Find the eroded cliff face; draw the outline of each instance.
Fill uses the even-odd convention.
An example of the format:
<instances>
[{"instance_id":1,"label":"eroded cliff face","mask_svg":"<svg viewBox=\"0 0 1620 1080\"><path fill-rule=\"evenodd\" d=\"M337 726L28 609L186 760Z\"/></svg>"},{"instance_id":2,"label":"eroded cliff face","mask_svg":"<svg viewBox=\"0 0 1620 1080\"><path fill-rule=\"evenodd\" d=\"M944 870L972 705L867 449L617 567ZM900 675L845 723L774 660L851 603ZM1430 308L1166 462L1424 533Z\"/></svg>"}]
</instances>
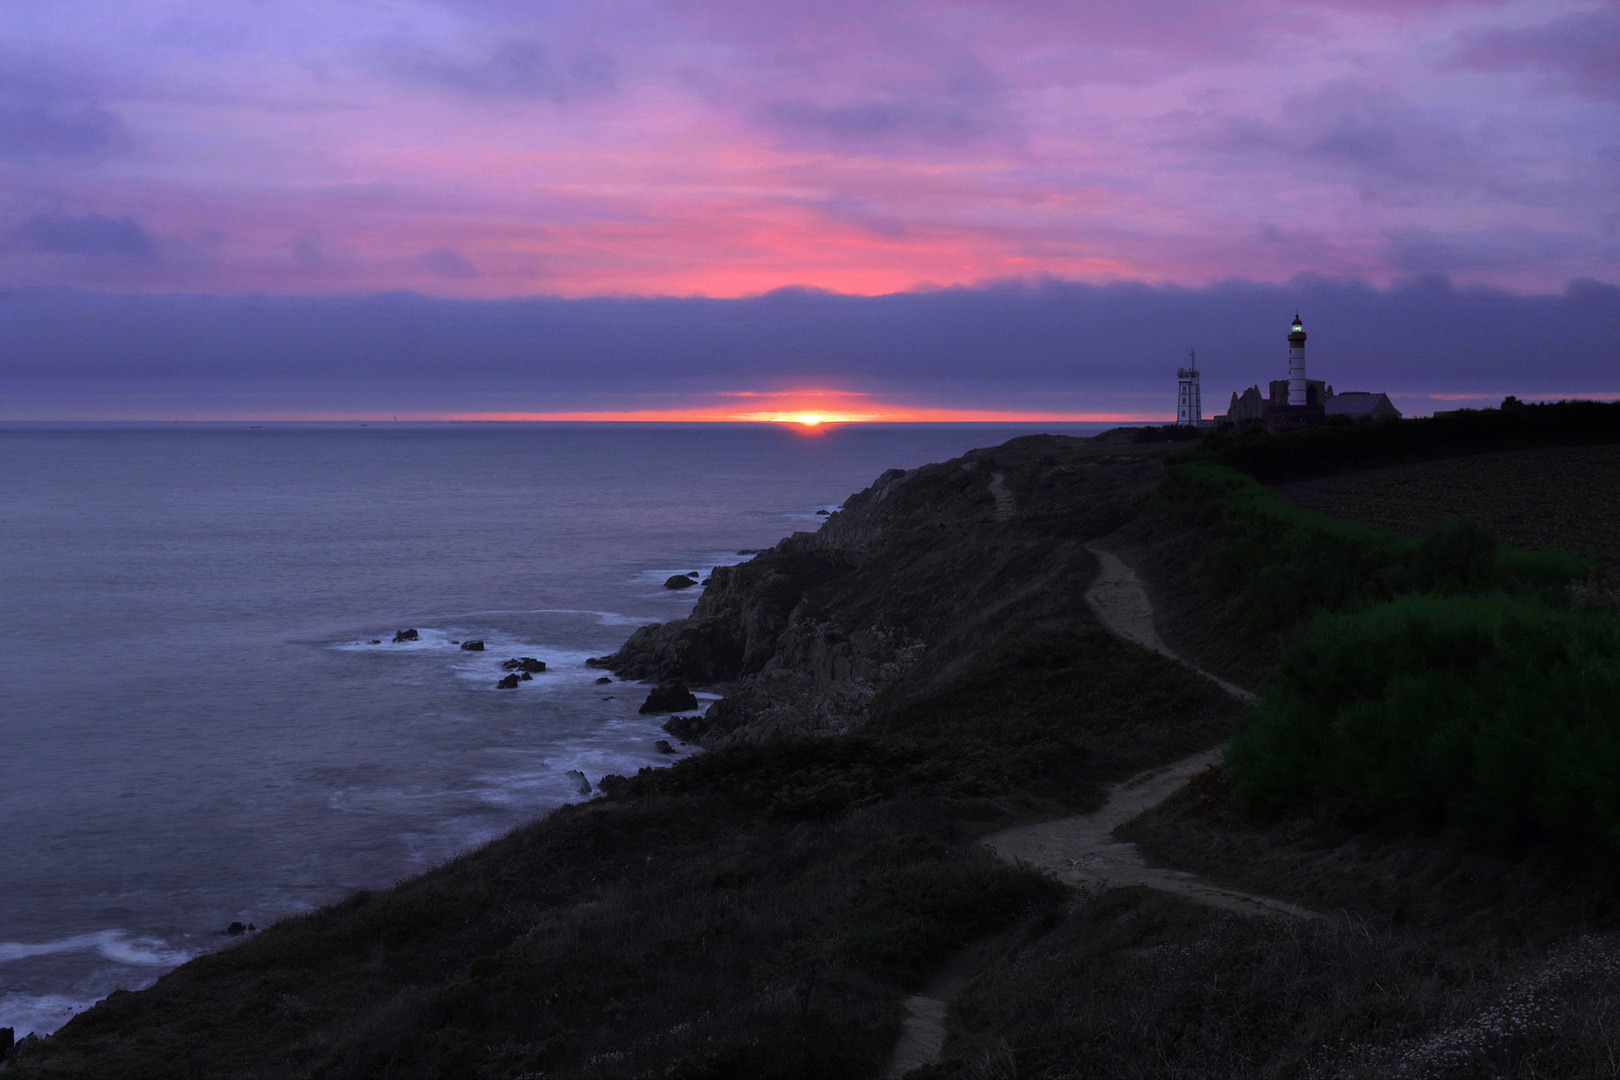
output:
<instances>
[{"instance_id":1,"label":"eroded cliff face","mask_svg":"<svg viewBox=\"0 0 1620 1080\"><path fill-rule=\"evenodd\" d=\"M605 664L623 678L722 686L725 697L700 717L676 718L668 725L673 734L703 745L847 731L882 708L892 708L936 688L997 638L1009 632L1056 629L1092 621L1082 596L1095 571L1095 559L1084 545L1135 516L1162 472L1163 447L1122 446L1088 439L1035 435L910 471L892 470L854 496L815 533L797 533L743 564L716 570L690 618L640 628Z\"/></svg>"}]
</instances>

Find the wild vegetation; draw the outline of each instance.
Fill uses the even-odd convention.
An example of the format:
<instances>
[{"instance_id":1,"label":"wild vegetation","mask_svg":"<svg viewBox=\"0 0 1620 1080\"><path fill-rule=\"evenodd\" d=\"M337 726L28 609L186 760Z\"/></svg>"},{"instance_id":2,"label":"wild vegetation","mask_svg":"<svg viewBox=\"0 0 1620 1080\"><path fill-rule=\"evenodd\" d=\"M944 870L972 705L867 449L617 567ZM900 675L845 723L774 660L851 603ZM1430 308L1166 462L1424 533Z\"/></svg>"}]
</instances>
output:
<instances>
[{"instance_id":1,"label":"wild vegetation","mask_svg":"<svg viewBox=\"0 0 1620 1080\"><path fill-rule=\"evenodd\" d=\"M1350 471L1496 451L1555 446L1586 446L1620 442L1620 403L1573 401L1525 405L1509 397L1499 409L1461 410L1437 417L1366 424L1345 420L1281 435L1269 435L1255 429L1235 434L1214 435L1187 452L1187 457L1225 465L1272 484Z\"/></svg>"},{"instance_id":2,"label":"wild vegetation","mask_svg":"<svg viewBox=\"0 0 1620 1080\"><path fill-rule=\"evenodd\" d=\"M1279 490L1295 504L1404 535L1417 536L1448 519L1459 517L1477 521L1506 543L1519 548L1563 547L1620 567L1620 443L1595 446L1548 447L1514 452L1495 452L1351 473L1282 485Z\"/></svg>"},{"instance_id":3,"label":"wild vegetation","mask_svg":"<svg viewBox=\"0 0 1620 1080\"><path fill-rule=\"evenodd\" d=\"M1300 508L1248 475L1206 460L1174 463L1154 499L1161 512L1198 516L1217 528L1219 536L1206 550L1194 572L1209 592L1237 594L1236 612L1261 627L1295 625L1312 612L1346 610L1407 593L1457 594L1499 590L1538 596L1547 603L1567 603L1570 580L1592 573L1594 561L1557 550L1529 552L1500 545L1492 534L1467 519L1451 519L1432 528L1421 538L1406 537Z\"/></svg>"},{"instance_id":4,"label":"wild vegetation","mask_svg":"<svg viewBox=\"0 0 1620 1080\"><path fill-rule=\"evenodd\" d=\"M1620 868L1620 620L1605 612L1562 609L1520 598L1409 596L1354 612L1319 615L1290 642L1258 706L1227 749L1239 799L1260 812L1275 813L1308 796L1339 795L1410 828L1448 826L1499 845L1537 843L1569 850L1610 869Z\"/></svg>"},{"instance_id":5,"label":"wild vegetation","mask_svg":"<svg viewBox=\"0 0 1620 1080\"><path fill-rule=\"evenodd\" d=\"M1620 640L1607 581L1589 556L1508 548L1476 524L1445 521L1409 536L1297 507L1220 456L1233 448L1288 473L1293 436L1212 442L1173 463L1148 512L1140 514L1140 480L1175 443L1115 440L1130 455L1114 473L1096 448L1032 439L919 472L901 488L891 475L827 529L860 557L765 607L740 585L710 602L736 602L755 628L800 619L833 645L882 617L946 643L910 675L865 698L863 721L844 734L733 739L663 770L647 770L413 880L355 896L184 966L141 993L116 995L8 1063L20 1076L870 1076L882 1073L899 1030L900 1005L970 941L999 943L952 1004L944 1059L923 1076L1584 1076L1615 1072L1620 1058L1620 939L1606 866L1620 837L1620 739L1615 738ZM1241 918L1133 887L1074 894L1029 869L994 861L975 838L1008 824L1095 807L1105 783L1220 742L1238 725L1237 707L1208 681L1086 624L1078 598L1084 539L1136 515L1114 538L1165 597L1166 629L1267 680L1231 760L1124 830L1153 858L1328 914L1299 924ZM1439 452L1502 420L1470 418L1414 442L1366 428L1321 432L1332 469ZM999 521L985 474L1003 476L1020 516ZM958 613L993 611L961 632Z\"/></svg>"},{"instance_id":6,"label":"wild vegetation","mask_svg":"<svg viewBox=\"0 0 1620 1080\"><path fill-rule=\"evenodd\" d=\"M419 877L277 924L242 944L190 962L139 994L116 994L9 1063L19 1076L221 1077L646 1076L867 1076L881 1073L898 1032L900 1000L964 943L1063 906L1063 889L1037 872L996 861L973 837L1006 822L1095 805L1104 783L1224 738L1237 711L1219 690L1176 665L1093 629L1006 639L946 693L876 721L858 736L730 745L628 779L615 794L564 809Z\"/></svg>"},{"instance_id":7,"label":"wild vegetation","mask_svg":"<svg viewBox=\"0 0 1620 1080\"><path fill-rule=\"evenodd\" d=\"M1174 463L1157 497L1160 507L1207 518L1220 530L1197 570L1207 588L1236 593L1235 610L1259 626L1303 626L1283 651L1260 702L1228 750L1238 796L1255 811L1274 814L1309 796L1338 795L1409 826L1449 825L1502 844L1539 838L1608 864L1620 852L1620 779L1620 728L1614 703L1620 690L1620 622L1603 609L1573 610L1571 584L1593 576L1597 564L1574 553L1509 549L1474 522L1452 518L1416 539L1301 509L1250 477L1208 460Z\"/></svg>"},{"instance_id":8,"label":"wild vegetation","mask_svg":"<svg viewBox=\"0 0 1620 1080\"><path fill-rule=\"evenodd\" d=\"M1151 857L1225 883L1331 913L1325 920L1285 923L1233 917L1140 889L1105 890L1079 897L969 984L952 1006L945 1057L931 1075L974 1078L1039 1076L1574 1077L1620 1073L1620 942L1611 890L1620 812L1612 745L1620 733L1620 639L1611 584L1591 559L1563 551L1513 551L1471 521L1432 521L1415 537L1299 509L1209 452L1216 444L1173 463L1148 516L1125 531L1141 566L1176 573L1179 557L1202 588L1165 606L1208 625L1193 641L1223 638L1281 646L1255 708L1231 741L1227 764L1196 777L1183 793L1121 830ZM1311 468L1363 466L1393 445L1364 430L1326 432L1344 452ZM1242 446L1279 475L1297 467L1289 439L1251 436ZM1531 492L1498 490L1509 513ZM1412 456L1435 449L1434 442L1396 448ZM1464 432L1496 421L1464 417Z\"/></svg>"}]
</instances>

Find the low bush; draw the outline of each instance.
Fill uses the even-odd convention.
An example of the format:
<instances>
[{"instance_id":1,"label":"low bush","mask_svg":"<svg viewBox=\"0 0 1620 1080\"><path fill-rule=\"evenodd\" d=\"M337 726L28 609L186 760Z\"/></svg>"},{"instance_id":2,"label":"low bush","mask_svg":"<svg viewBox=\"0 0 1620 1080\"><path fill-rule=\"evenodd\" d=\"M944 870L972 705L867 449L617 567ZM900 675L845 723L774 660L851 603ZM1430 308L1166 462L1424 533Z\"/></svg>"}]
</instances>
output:
<instances>
[{"instance_id":1,"label":"low bush","mask_svg":"<svg viewBox=\"0 0 1620 1080\"><path fill-rule=\"evenodd\" d=\"M1334 423L1287 433L1267 434L1257 429L1235 434L1213 435L1182 455L1183 460L1204 460L1228 466L1270 483L1330 475L1342 472L1486 452L1541 447L1620 442L1620 402L1562 401L1554 403L1505 405L1500 409L1464 410L1430 418L1373 423Z\"/></svg>"},{"instance_id":2,"label":"low bush","mask_svg":"<svg viewBox=\"0 0 1620 1080\"><path fill-rule=\"evenodd\" d=\"M987 827L1098 802L1106 781L1207 746L1225 736L1238 710L1217 687L1161 656L1090 630L1007 639L941 694L875 719L861 732L841 737L725 746L621 781L603 798L561 809L419 877L282 922L228 950L193 960L140 994L119 995L82 1014L6 1068L22 1077L310 1076L345 1077L675 1076L843 1077L880 1074L900 1030L900 1000L923 984L940 961L976 938L1060 906L1063 888L1035 871L1001 862L974 841Z\"/></svg>"},{"instance_id":3,"label":"low bush","mask_svg":"<svg viewBox=\"0 0 1620 1080\"><path fill-rule=\"evenodd\" d=\"M1593 573L1593 561L1565 551L1521 551L1500 545L1490 533L1468 520L1449 520L1417 540L1302 509L1248 475L1219 464L1201 460L1173 465L1155 497L1159 511L1196 515L1219 526L1222 536L1206 552L1196 570L1200 583L1214 593L1238 593L1237 612L1256 626L1277 627L1295 624L1317 610L1347 610L1409 592L1458 593L1506 590L1536 595L1554 605L1567 602L1570 581Z\"/></svg>"},{"instance_id":4,"label":"low bush","mask_svg":"<svg viewBox=\"0 0 1620 1080\"><path fill-rule=\"evenodd\" d=\"M959 942L976 939L1004 927L1031 910L1059 906L1066 890L1055 880L1028 866L1010 867L983 849L977 849L974 858L960 858L953 862L923 863L882 871L861 880L850 909L842 916L846 928L837 954L849 965L902 985L919 986Z\"/></svg>"},{"instance_id":5,"label":"low bush","mask_svg":"<svg viewBox=\"0 0 1620 1080\"><path fill-rule=\"evenodd\" d=\"M1534 838L1562 845L1602 864L1614 864L1620 848L1620 621L1604 612L1552 608L1528 599L1500 596L1407 597L1356 612L1318 615L1289 642L1246 727L1233 738L1226 754L1238 773L1233 790L1247 806L1273 813L1311 794L1346 796L1375 814L1412 826L1451 825L1500 844Z\"/></svg>"}]
</instances>

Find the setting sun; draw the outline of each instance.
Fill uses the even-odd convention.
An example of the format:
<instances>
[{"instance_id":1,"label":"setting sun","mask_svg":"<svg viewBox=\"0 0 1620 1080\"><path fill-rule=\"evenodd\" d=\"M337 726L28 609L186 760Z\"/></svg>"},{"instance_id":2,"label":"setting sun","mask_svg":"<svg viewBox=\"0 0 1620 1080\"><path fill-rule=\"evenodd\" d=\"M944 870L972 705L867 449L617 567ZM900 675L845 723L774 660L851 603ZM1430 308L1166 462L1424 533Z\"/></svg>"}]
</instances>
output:
<instances>
[{"instance_id":1,"label":"setting sun","mask_svg":"<svg viewBox=\"0 0 1620 1080\"><path fill-rule=\"evenodd\" d=\"M823 416L814 414L804 414L794 418L795 422L805 426L817 426L823 422Z\"/></svg>"}]
</instances>

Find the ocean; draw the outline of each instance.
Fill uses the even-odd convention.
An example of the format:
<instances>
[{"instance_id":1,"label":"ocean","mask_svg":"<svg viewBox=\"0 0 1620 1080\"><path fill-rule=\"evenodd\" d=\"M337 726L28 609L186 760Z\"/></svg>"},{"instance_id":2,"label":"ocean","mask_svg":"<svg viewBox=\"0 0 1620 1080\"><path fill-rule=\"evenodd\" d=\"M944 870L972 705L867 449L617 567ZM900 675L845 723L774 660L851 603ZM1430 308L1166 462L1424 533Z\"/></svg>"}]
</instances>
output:
<instances>
[{"instance_id":1,"label":"ocean","mask_svg":"<svg viewBox=\"0 0 1620 1080\"><path fill-rule=\"evenodd\" d=\"M45 1033L116 988L137 989L188 958L225 944L228 923L267 923L415 873L583 794L578 781L671 762L657 747L660 718L637 714L646 688L599 680L584 659L614 651L635 626L687 615L701 589L666 590L667 577L738 561L794 531L816 529L821 516L890 467L913 467L1038 430L1087 435L1109 426L593 424L372 424L0 424L0 1027ZM548 668L512 690L497 689L503 659L538 657Z\"/></svg>"}]
</instances>

